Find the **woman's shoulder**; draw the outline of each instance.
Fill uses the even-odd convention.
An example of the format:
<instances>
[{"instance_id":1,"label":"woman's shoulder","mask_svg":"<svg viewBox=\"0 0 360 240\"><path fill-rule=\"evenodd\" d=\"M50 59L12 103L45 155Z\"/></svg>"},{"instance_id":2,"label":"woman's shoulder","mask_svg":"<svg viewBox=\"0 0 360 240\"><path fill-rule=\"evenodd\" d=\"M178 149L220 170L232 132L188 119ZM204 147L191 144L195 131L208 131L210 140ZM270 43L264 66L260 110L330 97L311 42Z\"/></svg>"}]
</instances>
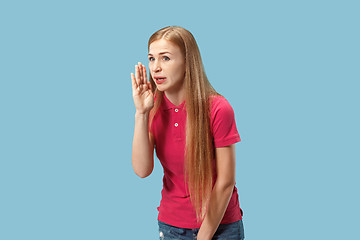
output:
<instances>
[{"instance_id":1,"label":"woman's shoulder","mask_svg":"<svg viewBox=\"0 0 360 240\"><path fill-rule=\"evenodd\" d=\"M209 95L209 100L212 112L213 111L222 108L232 108L230 104L226 98L220 94Z\"/></svg>"}]
</instances>

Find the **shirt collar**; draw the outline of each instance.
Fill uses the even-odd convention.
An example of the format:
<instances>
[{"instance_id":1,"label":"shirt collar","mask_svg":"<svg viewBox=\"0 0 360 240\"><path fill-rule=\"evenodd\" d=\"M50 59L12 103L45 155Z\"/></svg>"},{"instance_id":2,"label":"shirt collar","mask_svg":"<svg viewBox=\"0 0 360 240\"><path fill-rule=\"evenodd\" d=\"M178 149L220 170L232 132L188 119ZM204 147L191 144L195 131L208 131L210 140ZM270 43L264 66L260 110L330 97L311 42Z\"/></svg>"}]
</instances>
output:
<instances>
[{"instance_id":1,"label":"shirt collar","mask_svg":"<svg viewBox=\"0 0 360 240\"><path fill-rule=\"evenodd\" d=\"M170 102L170 100L166 97L165 93L163 93L164 105L164 109L166 110L175 108L179 109L183 109L185 104L185 100L179 105L177 106Z\"/></svg>"}]
</instances>

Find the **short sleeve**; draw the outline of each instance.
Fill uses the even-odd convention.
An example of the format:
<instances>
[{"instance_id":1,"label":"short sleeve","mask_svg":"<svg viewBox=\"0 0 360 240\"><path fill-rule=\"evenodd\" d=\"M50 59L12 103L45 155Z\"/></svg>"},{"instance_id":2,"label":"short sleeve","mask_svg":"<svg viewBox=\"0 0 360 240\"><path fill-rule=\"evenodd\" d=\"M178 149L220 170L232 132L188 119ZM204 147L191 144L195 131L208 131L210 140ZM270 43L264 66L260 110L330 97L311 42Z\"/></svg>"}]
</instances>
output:
<instances>
[{"instance_id":1,"label":"short sleeve","mask_svg":"<svg viewBox=\"0 0 360 240\"><path fill-rule=\"evenodd\" d=\"M233 109L229 103L223 96L217 96L212 99L211 116L211 129L213 134L215 147L224 147L241 141L240 136L237 130L234 113Z\"/></svg>"}]
</instances>

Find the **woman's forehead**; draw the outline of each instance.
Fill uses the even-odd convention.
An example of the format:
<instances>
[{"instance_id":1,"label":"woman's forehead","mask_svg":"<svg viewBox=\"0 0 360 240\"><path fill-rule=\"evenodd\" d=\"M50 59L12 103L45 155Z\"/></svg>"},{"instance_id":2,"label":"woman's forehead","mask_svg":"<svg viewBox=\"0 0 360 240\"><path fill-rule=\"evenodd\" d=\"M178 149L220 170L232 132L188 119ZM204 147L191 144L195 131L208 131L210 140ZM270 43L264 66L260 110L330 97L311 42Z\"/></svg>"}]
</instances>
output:
<instances>
[{"instance_id":1,"label":"woman's forehead","mask_svg":"<svg viewBox=\"0 0 360 240\"><path fill-rule=\"evenodd\" d=\"M165 52L172 53L170 54L175 54L180 53L180 48L175 44L168 40L162 39L158 40L157 40L151 43L149 47L149 54L159 54Z\"/></svg>"}]
</instances>

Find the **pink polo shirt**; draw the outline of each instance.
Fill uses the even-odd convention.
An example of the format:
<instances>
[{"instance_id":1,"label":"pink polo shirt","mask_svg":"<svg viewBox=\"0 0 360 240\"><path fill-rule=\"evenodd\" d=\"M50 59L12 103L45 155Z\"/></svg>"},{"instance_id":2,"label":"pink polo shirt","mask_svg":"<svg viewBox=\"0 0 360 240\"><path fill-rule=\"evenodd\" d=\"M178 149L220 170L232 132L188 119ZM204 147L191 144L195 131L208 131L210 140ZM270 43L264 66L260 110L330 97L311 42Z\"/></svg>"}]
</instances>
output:
<instances>
[{"instance_id":1,"label":"pink polo shirt","mask_svg":"<svg viewBox=\"0 0 360 240\"><path fill-rule=\"evenodd\" d=\"M158 220L177 227L194 229L200 227L202 223L197 223L195 211L190 202L190 197L187 193L185 186L184 171L185 131L186 116L185 101L177 107L169 101L164 94L164 97L161 105L153 120L151 127L151 131L155 140L155 148L156 154L162 165L164 170L162 197L158 211L159 211ZM212 103L211 112L211 127L215 147L224 147L235 143L241 141L236 126L233 109L226 99L221 96L215 96ZM231 223L242 219L242 211L239 206L239 202L237 188L234 187L233 193L224 216L220 224Z\"/></svg>"}]
</instances>

